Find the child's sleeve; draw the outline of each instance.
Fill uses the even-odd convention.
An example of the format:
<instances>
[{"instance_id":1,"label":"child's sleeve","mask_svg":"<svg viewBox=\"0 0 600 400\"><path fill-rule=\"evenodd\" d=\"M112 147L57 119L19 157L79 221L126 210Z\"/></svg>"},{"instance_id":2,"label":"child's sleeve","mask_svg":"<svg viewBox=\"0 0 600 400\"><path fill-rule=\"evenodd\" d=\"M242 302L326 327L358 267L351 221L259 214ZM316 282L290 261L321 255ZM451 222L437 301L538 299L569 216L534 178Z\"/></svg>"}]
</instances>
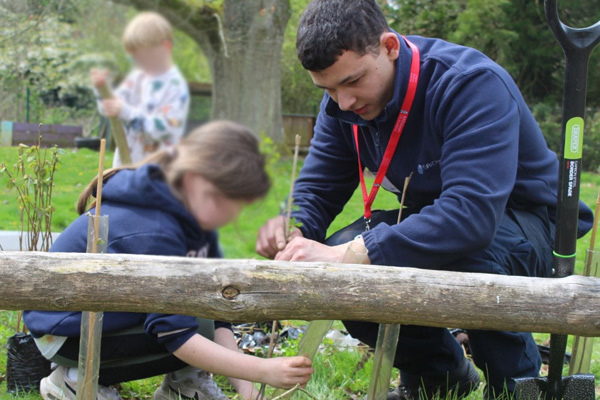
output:
<instances>
[{"instance_id":1,"label":"child's sleeve","mask_svg":"<svg viewBox=\"0 0 600 400\"><path fill-rule=\"evenodd\" d=\"M185 81L177 77L169 77L167 82L161 81L152 81L153 89L160 90L160 85L168 85L164 95L158 104L152 104L152 102L142 100L142 106L134 106L127 100L126 96L119 94L124 102L119 118L129 125L134 124L142 127L141 130L145 136L152 139L157 142L166 142L166 144L173 144L178 142L183 136L189 108L190 99L188 86Z\"/></svg>"},{"instance_id":2,"label":"child's sleeve","mask_svg":"<svg viewBox=\"0 0 600 400\"><path fill-rule=\"evenodd\" d=\"M114 95L119 98L125 103L131 102L131 93L133 89L134 83L134 77L135 71L131 71L126 77L113 92ZM102 105L102 100L99 93L97 88L92 87L96 100L98 110L101 115L105 115Z\"/></svg>"},{"instance_id":3,"label":"child's sleeve","mask_svg":"<svg viewBox=\"0 0 600 400\"><path fill-rule=\"evenodd\" d=\"M118 86L114 91L113 94L117 97L122 100L124 104L130 104L133 102L132 95L135 87L135 83L139 78L139 73L134 70L129 73L126 77Z\"/></svg>"}]
</instances>

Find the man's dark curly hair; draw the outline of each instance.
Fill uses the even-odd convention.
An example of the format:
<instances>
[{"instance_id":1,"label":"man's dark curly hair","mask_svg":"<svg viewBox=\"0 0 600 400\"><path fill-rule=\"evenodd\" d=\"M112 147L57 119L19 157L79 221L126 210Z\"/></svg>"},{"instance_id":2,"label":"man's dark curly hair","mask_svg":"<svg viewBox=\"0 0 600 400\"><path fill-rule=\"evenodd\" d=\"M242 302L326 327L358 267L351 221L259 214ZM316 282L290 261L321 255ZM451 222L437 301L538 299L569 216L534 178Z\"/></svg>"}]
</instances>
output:
<instances>
[{"instance_id":1,"label":"man's dark curly hair","mask_svg":"<svg viewBox=\"0 0 600 400\"><path fill-rule=\"evenodd\" d=\"M376 4L375 0L315 0L306 8L300 20L297 35L296 46L298 58L305 69L316 72L324 70L333 64L344 51L353 51L363 56L369 52L376 53L378 48L381 34L389 30L387 22L380 7Z\"/></svg>"}]
</instances>

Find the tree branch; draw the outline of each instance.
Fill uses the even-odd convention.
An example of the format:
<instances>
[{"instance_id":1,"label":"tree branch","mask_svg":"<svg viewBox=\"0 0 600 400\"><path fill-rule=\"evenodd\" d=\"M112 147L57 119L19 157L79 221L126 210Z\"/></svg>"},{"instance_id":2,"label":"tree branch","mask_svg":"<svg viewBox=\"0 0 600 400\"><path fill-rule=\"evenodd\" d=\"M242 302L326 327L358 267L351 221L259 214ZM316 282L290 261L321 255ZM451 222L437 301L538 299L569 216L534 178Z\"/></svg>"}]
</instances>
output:
<instances>
[{"instance_id":1,"label":"tree branch","mask_svg":"<svg viewBox=\"0 0 600 400\"><path fill-rule=\"evenodd\" d=\"M227 321L260 321L280 319L337 319L476 329L545 332L586 336L600 336L600 279L578 276L563 278L537 278L392 267L317 263L293 263L253 260L208 259L110 254L5 252L0 254L0 309L22 309L157 312L200 316Z\"/></svg>"},{"instance_id":2,"label":"tree branch","mask_svg":"<svg viewBox=\"0 0 600 400\"><path fill-rule=\"evenodd\" d=\"M222 11L218 8L205 3L202 7L193 7L183 0L171 0L167 1L153 0L113 0L113 2L134 7L139 10L151 10L159 12L162 15L175 27L188 35L199 44L208 57L212 56L216 53L220 52L222 48L222 42L219 36L219 30L218 21L214 14L220 15Z\"/></svg>"}]
</instances>

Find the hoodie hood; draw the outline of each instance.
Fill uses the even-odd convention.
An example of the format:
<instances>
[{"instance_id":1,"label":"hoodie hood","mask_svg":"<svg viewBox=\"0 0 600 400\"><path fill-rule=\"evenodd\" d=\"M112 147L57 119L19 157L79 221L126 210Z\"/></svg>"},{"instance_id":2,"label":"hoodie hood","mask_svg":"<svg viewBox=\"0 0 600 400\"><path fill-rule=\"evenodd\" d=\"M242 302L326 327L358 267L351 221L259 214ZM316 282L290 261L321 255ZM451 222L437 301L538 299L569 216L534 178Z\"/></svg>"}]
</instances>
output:
<instances>
[{"instance_id":1,"label":"hoodie hood","mask_svg":"<svg viewBox=\"0 0 600 400\"><path fill-rule=\"evenodd\" d=\"M123 205L135 207L159 210L171 214L181 225L185 232L186 236L198 236L201 229L195 219L187 210L182 202L174 195L165 181L164 175L157 164L147 164L135 169L125 169L118 172L104 183L102 201L114 206Z\"/></svg>"}]
</instances>

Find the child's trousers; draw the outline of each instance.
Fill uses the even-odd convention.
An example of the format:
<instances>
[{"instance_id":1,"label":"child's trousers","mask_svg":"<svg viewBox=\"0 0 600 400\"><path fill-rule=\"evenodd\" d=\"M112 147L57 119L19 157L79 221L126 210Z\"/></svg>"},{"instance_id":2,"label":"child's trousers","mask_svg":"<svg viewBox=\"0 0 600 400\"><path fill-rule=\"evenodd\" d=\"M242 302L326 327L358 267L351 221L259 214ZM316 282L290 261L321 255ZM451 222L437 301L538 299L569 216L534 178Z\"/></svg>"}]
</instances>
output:
<instances>
[{"instance_id":1,"label":"child's trousers","mask_svg":"<svg viewBox=\"0 0 600 400\"><path fill-rule=\"evenodd\" d=\"M146 334L142 325L135 327L103 335L101 343L101 356L99 384L105 386L113 385L119 383L156 376L176 371L189 366L167 351L164 345L160 343L153 337ZM78 364L79 344L79 337L72 337L66 341L55 356L50 360L59 365L68 367L77 368ZM198 333L207 339L214 340L214 321L198 318Z\"/></svg>"}]
</instances>

